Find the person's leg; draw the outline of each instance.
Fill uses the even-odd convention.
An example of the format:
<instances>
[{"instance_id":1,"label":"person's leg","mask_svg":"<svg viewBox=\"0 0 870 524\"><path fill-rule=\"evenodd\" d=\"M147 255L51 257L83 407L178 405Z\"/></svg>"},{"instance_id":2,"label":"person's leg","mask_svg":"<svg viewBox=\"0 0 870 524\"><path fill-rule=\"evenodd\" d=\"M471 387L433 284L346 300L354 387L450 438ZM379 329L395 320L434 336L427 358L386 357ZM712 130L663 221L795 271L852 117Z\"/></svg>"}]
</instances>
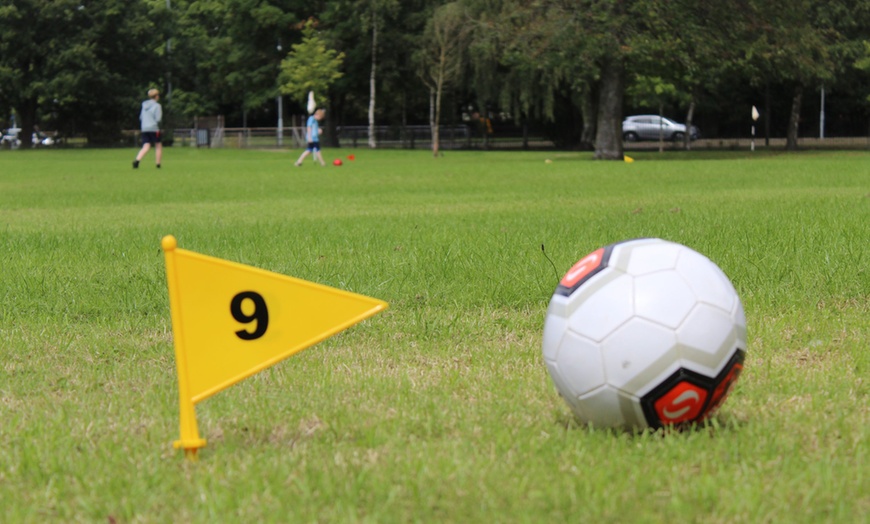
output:
<instances>
[{"instance_id":1,"label":"person's leg","mask_svg":"<svg viewBox=\"0 0 870 524\"><path fill-rule=\"evenodd\" d=\"M325 163L321 154L320 142L315 142L312 149L314 159L322 165L320 166L325 166Z\"/></svg>"},{"instance_id":2,"label":"person's leg","mask_svg":"<svg viewBox=\"0 0 870 524\"><path fill-rule=\"evenodd\" d=\"M139 161L144 157L151 148L151 144L149 143L145 143L140 150L136 157L136 160Z\"/></svg>"},{"instance_id":3,"label":"person's leg","mask_svg":"<svg viewBox=\"0 0 870 524\"><path fill-rule=\"evenodd\" d=\"M162 143L158 142L155 147L156 161L156 165L158 168L161 166L162 156Z\"/></svg>"},{"instance_id":4,"label":"person's leg","mask_svg":"<svg viewBox=\"0 0 870 524\"><path fill-rule=\"evenodd\" d=\"M295 163L296 166L301 166L304 159L308 156L310 152L309 150L305 150L300 156L296 162Z\"/></svg>"},{"instance_id":5,"label":"person's leg","mask_svg":"<svg viewBox=\"0 0 870 524\"><path fill-rule=\"evenodd\" d=\"M133 167L137 169L141 160L147 153L151 149L151 144L146 142L143 145L136 157L133 163Z\"/></svg>"}]
</instances>

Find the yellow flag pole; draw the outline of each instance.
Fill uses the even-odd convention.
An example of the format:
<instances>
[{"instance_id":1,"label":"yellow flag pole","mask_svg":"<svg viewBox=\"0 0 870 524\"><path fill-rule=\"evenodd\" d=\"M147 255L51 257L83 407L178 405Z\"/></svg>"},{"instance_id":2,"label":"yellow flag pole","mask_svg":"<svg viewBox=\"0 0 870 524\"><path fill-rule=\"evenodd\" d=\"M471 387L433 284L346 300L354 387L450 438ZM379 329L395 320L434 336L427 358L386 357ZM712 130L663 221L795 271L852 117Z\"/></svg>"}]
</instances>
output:
<instances>
[{"instance_id":1,"label":"yellow flag pole","mask_svg":"<svg viewBox=\"0 0 870 524\"><path fill-rule=\"evenodd\" d=\"M190 393L189 380L181 321L180 308L175 268L175 250L177 246L177 242L174 236L168 235L162 239L161 244L165 257L173 335L179 389L180 409L180 439L173 443L174 449L183 449L188 459L195 460L198 449L206 446L206 440L199 437L194 405Z\"/></svg>"}]
</instances>

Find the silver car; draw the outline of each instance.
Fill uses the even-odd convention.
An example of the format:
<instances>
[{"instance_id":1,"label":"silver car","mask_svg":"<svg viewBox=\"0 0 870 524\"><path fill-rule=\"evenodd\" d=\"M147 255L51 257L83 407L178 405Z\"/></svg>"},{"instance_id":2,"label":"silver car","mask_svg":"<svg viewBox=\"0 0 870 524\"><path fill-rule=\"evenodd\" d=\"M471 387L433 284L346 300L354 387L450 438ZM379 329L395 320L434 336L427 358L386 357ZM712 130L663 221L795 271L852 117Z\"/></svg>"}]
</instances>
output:
<instances>
[{"instance_id":1,"label":"silver car","mask_svg":"<svg viewBox=\"0 0 870 524\"><path fill-rule=\"evenodd\" d=\"M622 124L622 129L623 137L626 142L634 142L642 140L658 140L661 135L666 140L678 141L683 139L686 133L686 126L666 118L655 115L639 115L627 117ZM696 126L692 126L691 130L690 139L694 140L700 137L700 133Z\"/></svg>"}]
</instances>

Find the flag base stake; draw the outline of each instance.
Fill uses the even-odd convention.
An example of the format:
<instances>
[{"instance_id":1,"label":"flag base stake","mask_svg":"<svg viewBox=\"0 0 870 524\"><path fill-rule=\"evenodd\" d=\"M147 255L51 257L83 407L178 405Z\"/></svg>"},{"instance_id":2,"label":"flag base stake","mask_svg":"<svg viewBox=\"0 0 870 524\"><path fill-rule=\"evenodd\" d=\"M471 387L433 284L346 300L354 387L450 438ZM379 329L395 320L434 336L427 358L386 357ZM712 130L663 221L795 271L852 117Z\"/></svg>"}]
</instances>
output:
<instances>
[{"instance_id":1,"label":"flag base stake","mask_svg":"<svg viewBox=\"0 0 870 524\"><path fill-rule=\"evenodd\" d=\"M173 445L174 449L183 449L186 457L190 460L197 460L197 454L198 450L206 445L206 439L192 439L190 440L180 440L174 441Z\"/></svg>"}]
</instances>

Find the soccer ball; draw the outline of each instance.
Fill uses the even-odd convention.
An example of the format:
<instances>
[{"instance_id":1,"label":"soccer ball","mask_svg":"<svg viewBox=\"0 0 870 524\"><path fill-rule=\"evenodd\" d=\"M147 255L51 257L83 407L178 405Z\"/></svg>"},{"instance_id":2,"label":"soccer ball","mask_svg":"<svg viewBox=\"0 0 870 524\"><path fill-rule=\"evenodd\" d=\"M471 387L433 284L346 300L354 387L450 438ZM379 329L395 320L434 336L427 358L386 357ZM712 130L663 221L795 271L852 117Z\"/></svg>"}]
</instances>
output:
<instances>
[{"instance_id":1,"label":"soccer ball","mask_svg":"<svg viewBox=\"0 0 870 524\"><path fill-rule=\"evenodd\" d=\"M688 424L706 419L719 408L742 371L746 344L746 321L739 297L725 274L709 259L686 246L658 239L639 239L612 244L597 250L578 261L562 278L549 304L543 335L543 356L550 375L558 391L579 419L594 426L634 429Z\"/></svg>"}]
</instances>

